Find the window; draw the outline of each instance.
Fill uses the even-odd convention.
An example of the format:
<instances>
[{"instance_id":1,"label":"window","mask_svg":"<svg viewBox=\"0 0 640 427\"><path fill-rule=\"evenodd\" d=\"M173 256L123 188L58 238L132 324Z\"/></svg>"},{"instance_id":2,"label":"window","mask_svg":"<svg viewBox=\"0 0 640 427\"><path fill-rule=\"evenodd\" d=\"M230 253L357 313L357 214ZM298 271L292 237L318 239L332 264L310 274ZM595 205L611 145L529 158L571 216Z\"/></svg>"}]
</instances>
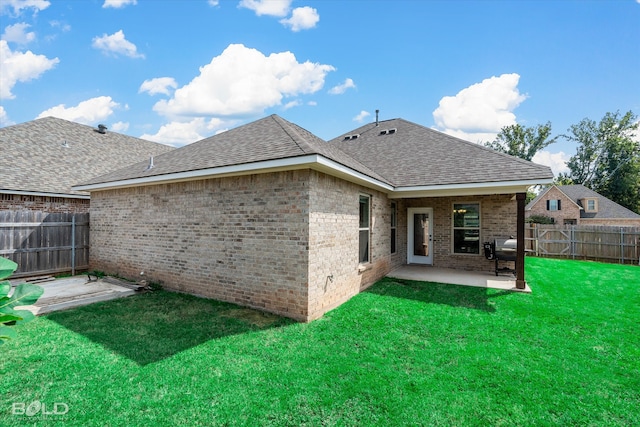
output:
<instances>
[{"instance_id":1,"label":"window","mask_svg":"<svg viewBox=\"0 0 640 427\"><path fill-rule=\"evenodd\" d=\"M585 211L588 212L597 212L597 200L595 199L586 199L585 202Z\"/></svg>"},{"instance_id":2,"label":"window","mask_svg":"<svg viewBox=\"0 0 640 427\"><path fill-rule=\"evenodd\" d=\"M480 254L480 203L462 203L453 205L453 252L457 254Z\"/></svg>"},{"instance_id":3,"label":"window","mask_svg":"<svg viewBox=\"0 0 640 427\"><path fill-rule=\"evenodd\" d=\"M396 240L397 232L397 202L391 202L391 225L390 223L391 230L391 234L390 251L391 255L396 253L396 248L397 238Z\"/></svg>"},{"instance_id":4,"label":"window","mask_svg":"<svg viewBox=\"0 0 640 427\"><path fill-rule=\"evenodd\" d=\"M370 196L366 195L360 195L359 202L359 263L368 263L370 259Z\"/></svg>"},{"instance_id":5,"label":"window","mask_svg":"<svg viewBox=\"0 0 640 427\"><path fill-rule=\"evenodd\" d=\"M547 200L547 210L550 211L557 211L561 210L561 200L557 200L556 199L552 200Z\"/></svg>"}]
</instances>

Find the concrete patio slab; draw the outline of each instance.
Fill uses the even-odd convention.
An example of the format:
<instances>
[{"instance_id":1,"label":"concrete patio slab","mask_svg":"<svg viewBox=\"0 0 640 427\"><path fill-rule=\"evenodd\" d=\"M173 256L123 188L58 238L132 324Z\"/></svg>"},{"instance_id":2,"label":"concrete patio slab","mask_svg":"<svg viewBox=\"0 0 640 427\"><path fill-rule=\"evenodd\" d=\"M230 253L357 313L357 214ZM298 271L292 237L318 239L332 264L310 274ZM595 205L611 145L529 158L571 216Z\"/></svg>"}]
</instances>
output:
<instances>
[{"instance_id":1,"label":"concrete patio slab","mask_svg":"<svg viewBox=\"0 0 640 427\"><path fill-rule=\"evenodd\" d=\"M44 293L34 305L18 307L21 309L26 309L38 315L75 307L91 304L96 302L125 297L137 293L134 289L108 282L104 280L89 282L87 276L76 276L72 277L59 279L50 282L38 283L38 285L44 288ZM12 284L23 283L19 280L14 280Z\"/></svg>"},{"instance_id":2,"label":"concrete patio slab","mask_svg":"<svg viewBox=\"0 0 640 427\"><path fill-rule=\"evenodd\" d=\"M399 267L387 274L387 277L409 280L432 282L457 285L487 288L529 293L532 291L527 284L524 290L516 288L516 281L514 276L497 276L493 273L481 272L475 272L452 269L440 268L421 265L405 265Z\"/></svg>"}]
</instances>

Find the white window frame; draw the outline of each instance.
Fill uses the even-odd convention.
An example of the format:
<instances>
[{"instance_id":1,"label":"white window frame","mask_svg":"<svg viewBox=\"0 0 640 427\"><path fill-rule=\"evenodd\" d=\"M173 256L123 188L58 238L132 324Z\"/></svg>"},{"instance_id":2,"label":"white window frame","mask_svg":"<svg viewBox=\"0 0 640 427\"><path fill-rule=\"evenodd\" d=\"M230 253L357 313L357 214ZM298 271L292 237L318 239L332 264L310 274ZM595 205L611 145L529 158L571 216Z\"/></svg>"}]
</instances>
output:
<instances>
[{"instance_id":1,"label":"white window frame","mask_svg":"<svg viewBox=\"0 0 640 427\"><path fill-rule=\"evenodd\" d=\"M372 253L371 248L371 222L372 220L371 215L372 207L371 205L372 199L371 195L367 194L359 193L359 223L358 246L358 261L360 265L371 264L371 257ZM368 216L368 221L366 227L361 227L360 206L362 203L363 198L367 198ZM367 237L368 241L367 248L366 260L362 260L360 254L360 245L361 247L360 236L363 231L367 231Z\"/></svg>"},{"instance_id":2,"label":"white window frame","mask_svg":"<svg viewBox=\"0 0 640 427\"><path fill-rule=\"evenodd\" d=\"M452 215L451 218L451 254L459 256L478 256L482 254L481 241L482 243L482 205L480 201L461 201L452 203L451 208ZM455 230L478 230L478 253L459 252L455 252ZM478 227L455 227L455 209L456 205L478 205Z\"/></svg>"}]
</instances>

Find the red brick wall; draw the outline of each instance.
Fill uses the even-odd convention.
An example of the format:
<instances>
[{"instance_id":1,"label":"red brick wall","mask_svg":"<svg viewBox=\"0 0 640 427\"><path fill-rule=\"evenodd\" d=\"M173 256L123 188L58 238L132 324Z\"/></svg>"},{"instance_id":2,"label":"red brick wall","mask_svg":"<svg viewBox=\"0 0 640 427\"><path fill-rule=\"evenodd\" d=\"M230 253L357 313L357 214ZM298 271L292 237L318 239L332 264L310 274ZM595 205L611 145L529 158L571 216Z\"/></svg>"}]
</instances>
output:
<instances>
[{"instance_id":1,"label":"red brick wall","mask_svg":"<svg viewBox=\"0 0 640 427\"><path fill-rule=\"evenodd\" d=\"M579 225L580 221L580 208L569 198L556 187L551 187L542 198L538 200L531 210L525 212L525 216L529 217L533 215L538 215L550 217L554 219L556 224L563 225L565 219L575 220ZM561 200L561 209L557 211L547 211L547 200Z\"/></svg>"}]
</instances>

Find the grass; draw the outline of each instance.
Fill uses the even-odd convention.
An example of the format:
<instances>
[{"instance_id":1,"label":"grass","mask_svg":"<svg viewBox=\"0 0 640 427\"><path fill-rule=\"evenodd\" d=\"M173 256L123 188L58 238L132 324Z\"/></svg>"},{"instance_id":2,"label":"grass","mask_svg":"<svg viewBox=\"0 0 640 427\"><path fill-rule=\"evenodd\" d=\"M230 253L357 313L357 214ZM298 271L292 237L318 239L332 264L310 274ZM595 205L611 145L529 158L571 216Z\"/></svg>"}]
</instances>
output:
<instances>
[{"instance_id":1,"label":"grass","mask_svg":"<svg viewBox=\"0 0 640 427\"><path fill-rule=\"evenodd\" d=\"M223 303L160 291L51 314L19 327L18 338L1 347L0 370L3 391L0 401L0 425L157 426L189 425L340 426L398 425L417 426L533 426L537 425L614 426L640 425L640 267L529 258L526 265L531 294L386 279L314 322L304 324ZM13 415L15 402L28 404L38 400L50 411L56 401L68 405L67 414Z\"/></svg>"}]
</instances>

